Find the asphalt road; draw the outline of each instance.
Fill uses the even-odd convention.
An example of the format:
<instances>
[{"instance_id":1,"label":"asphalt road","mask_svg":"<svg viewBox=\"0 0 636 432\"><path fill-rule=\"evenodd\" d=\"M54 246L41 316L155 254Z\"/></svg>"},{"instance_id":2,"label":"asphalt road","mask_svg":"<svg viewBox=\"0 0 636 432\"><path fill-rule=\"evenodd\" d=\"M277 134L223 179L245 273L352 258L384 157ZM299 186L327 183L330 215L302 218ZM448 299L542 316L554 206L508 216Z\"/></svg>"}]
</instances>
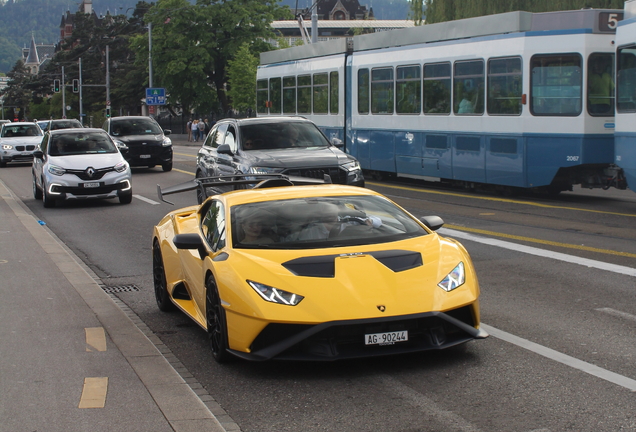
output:
<instances>
[{"instance_id":1,"label":"asphalt road","mask_svg":"<svg viewBox=\"0 0 636 432\"><path fill-rule=\"evenodd\" d=\"M151 258L151 234L153 225L172 207L157 200L155 185L170 186L193 178L196 147L175 147L175 170L164 174L160 168L133 170L134 201L129 205L119 205L117 200L63 205L48 210L32 198L30 166L11 166L0 170L0 177L51 230L65 242L162 340L193 376L244 432L313 431L513 431L531 432L580 431L636 431L636 195L633 191L576 191L555 196L507 197L475 193L406 181L385 183L369 182L367 186L387 195L417 216L439 214L447 223L440 233L460 240L470 252L480 278L482 320L492 337L469 343L466 349L377 359L320 364L278 362L254 363L238 361L222 366L215 364L207 346L207 334L180 313L161 313L156 307L153 296ZM169 196L178 207L195 204L194 193Z\"/></svg>"}]
</instances>

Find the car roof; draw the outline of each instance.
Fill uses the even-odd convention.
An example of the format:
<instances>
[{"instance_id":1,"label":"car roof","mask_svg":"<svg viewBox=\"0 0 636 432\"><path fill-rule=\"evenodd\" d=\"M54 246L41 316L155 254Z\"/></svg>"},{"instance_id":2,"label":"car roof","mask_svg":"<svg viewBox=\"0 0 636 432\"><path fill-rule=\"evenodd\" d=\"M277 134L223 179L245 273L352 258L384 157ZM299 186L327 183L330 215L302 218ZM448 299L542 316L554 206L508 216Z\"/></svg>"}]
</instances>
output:
<instances>
[{"instance_id":1,"label":"car roof","mask_svg":"<svg viewBox=\"0 0 636 432\"><path fill-rule=\"evenodd\" d=\"M128 120L148 119L157 122L154 118L146 116L119 116L117 117L112 117L109 119L110 121L127 120Z\"/></svg>"},{"instance_id":2,"label":"car roof","mask_svg":"<svg viewBox=\"0 0 636 432\"><path fill-rule=\"evenodd\" d=\"M46 133L48 133L51 135L70 134L76 134L93 132L97 132L102 133L107 135L107 134L103 129L99 128L71 128L67 129L62 129L50 130Z\"/></svg>"},{"instance_id":3,"label":"car roof","mask_svg":"<svg viewBox=\"0 0 636 432\"><path fill-rule=\"evenodd\" d=\"M238 119L228 118L220 120L218 122L231 121L235 122L240 125L253 124L266 124L271 123L294 122L310 123L315 124L310 120L300 116L279 116L275 117L264 117L248 118Z\"/></svg>"},{"instance_id":4,"label":"car roof","mask_svg":"<svg viewBox=\"0 0 636 432\"><path fill-rule=\"evenodd\" d=\"M33 122L10 122L5 124L13 126L30 125L37 125L37 123Z\"/></svg>"}]
</instances>

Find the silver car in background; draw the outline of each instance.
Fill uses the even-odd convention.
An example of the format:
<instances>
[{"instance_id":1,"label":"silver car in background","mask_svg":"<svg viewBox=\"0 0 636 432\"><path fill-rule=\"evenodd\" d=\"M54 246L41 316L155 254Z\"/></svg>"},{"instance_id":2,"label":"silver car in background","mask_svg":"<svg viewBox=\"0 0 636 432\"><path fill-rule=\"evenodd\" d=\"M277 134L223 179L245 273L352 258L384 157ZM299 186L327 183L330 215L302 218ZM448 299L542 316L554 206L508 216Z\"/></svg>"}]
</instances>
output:
<instances>
[{"instance_id":1,"label":"silver car in background","mask_svg":"<svg viewBox=\"0 0 636 432\"><path fill-rule=\"evenodd\" d=\"M34 198L43 200L44 207L55 207L57 200L74 200L118 198L121 204L129 204L132 200L132 187L130 167L111 138L104 130L95 128L85 128L81 129L64 129L48 131L33 156L32 172L33 176L33 192Z\"/></svg>"},{"instance_id":2,"label":"silver car in background","mask_svg":"<svg viewBox=\"0 0 636 432\"><path fill-rule=\"evenodd\" d=\"M35 122L11 122L2 124L2 128L0 132L0 167L4 167L9 163L30 163L33 158L33 152L42 139L43 132Z\"/></svg>"}]
</instances>

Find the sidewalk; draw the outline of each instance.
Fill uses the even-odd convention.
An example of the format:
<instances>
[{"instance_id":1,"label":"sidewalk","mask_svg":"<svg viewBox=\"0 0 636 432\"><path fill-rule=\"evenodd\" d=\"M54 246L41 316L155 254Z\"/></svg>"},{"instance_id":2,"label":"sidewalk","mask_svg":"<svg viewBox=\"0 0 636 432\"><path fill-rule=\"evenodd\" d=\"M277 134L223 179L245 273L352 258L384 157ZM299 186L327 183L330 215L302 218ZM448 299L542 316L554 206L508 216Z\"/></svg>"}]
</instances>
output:
<instances>
[{"instance_id":1,"label":"sidewalk","mask_svg":"<svg viewBox=\"0 0 636 432\"><path fill-rule=\"evenodd\" d=\"M168 432L222 432L239 429L234 423L227 430L213 414L215 402L204 402L157 348L162 346L161 341L153 335L147 337L133 321L138 319L132 313L126 314L126 306L109 296L90 275L86 268L46 226L41 224L21 201L0 181L0 304L0 432L32 431L61 432L124 432L139 431Z\"/></svg>"}]
</instances>

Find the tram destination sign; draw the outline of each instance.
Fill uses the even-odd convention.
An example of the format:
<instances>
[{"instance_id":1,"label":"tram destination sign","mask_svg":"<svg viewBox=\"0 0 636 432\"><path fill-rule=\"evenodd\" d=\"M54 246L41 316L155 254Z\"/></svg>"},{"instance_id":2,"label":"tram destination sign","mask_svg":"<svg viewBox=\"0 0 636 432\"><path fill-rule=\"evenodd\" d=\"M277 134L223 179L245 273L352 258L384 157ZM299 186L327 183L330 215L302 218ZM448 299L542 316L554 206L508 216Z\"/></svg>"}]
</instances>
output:
<instances>
[{"instance_id":1,"label":"tram destination sign","mask_svg":"<svg viewBox=\"0 0 636 432\"><path fill-rule=\"evenodd\" d=\"M165 88L146 88L146 105L165 105L166 103Z\"/></svg>"}]
</instances>

